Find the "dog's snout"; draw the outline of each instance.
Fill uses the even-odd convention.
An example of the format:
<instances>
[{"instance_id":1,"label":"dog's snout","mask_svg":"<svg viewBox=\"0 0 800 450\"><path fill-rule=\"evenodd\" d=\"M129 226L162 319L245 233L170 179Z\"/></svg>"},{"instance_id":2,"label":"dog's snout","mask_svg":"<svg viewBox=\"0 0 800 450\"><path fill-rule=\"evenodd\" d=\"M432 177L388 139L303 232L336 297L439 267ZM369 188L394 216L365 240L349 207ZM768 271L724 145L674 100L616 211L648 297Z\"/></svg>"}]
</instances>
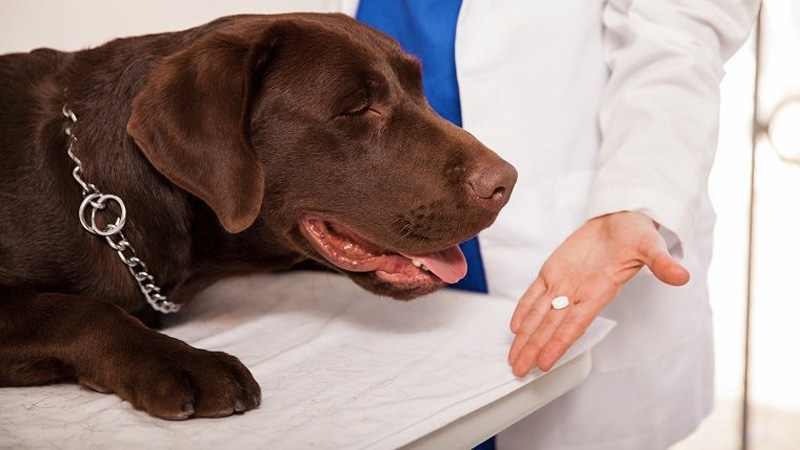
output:
<instances>
[{"instance_id":1,"label":"dog's snout","mask_svg":"<svg viewBox=\"0 0 800 450\"><path fill-rule=\"evenodd\" d=\"M497 211L505 205L509 198L517 179L517 171L512 165L504 161L500 161L487 166L480 167L467 177L467 190L473 197L476 200L485 207L493 211Z\"/></svg>"}]
</instances>

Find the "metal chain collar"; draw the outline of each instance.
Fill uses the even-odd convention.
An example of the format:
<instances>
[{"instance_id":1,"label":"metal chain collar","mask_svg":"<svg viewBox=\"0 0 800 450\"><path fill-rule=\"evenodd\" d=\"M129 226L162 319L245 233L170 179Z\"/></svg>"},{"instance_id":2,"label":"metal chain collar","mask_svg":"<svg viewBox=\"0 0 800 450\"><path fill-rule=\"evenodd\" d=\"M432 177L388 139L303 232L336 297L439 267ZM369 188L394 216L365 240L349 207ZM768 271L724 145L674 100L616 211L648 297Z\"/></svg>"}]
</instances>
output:
<instances>
[{"instance_id":1,"label":"metal chain collar","mask_svg":"<svg viewBox=\"0 0 800 450\"><path fill-rule=\"evenodd\" d=\"M77 138L72 132L72 126L78 122L76 116L65 104L62 109L62 113L71 122L64 130L69 139L67 154L76 164L72 172L73 177L82 188L83 198L79 208L79 219L81 224L86 231L94 235L105 238L109 246L117 252L121 261L125 264L138 285L147 302L156 311L167 314L178 312L180 308L179 304L168 301L166 296L162 295L160 287L155 284L155 280L142 260L137 257L135 251L122 232L126 219L127 211L122 199L116 195L104 194L93 184L87 182L83 179L82 164L75 154L74 149ZM119 209L119 215L114 222L107 223L104 228L99 228L96 219L97 211L101 211L106 209L108 202L116 203Z\"/></svg>"}]
</instances>

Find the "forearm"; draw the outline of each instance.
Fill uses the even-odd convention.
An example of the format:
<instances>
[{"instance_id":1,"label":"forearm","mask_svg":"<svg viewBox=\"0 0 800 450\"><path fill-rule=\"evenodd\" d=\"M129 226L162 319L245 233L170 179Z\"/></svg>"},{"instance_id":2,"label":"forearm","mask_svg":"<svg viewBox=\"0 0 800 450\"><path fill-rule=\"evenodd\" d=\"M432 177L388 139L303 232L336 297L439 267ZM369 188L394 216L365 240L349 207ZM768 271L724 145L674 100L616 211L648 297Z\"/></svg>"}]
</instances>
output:
<instances>
[{"instance_id":1,"label":"forearm","mask_svg":"<svg viewBox=\"0 0 800 450\"><path fill-rule=\"evenodd\" d=\"M735 4L720 0L691 0L667 2L652 0L609 0L604 12L606 55L610 76L603 98L599 118L602 141L597 163L597 169L586 214L588 218L623 210L635 210L644 212L685 241L696 219L704 197L717 143L719 108L719 83L724 73L723 64L747 37L759 4L757 0L740 1Z\"/></svg>"}]
</instances>

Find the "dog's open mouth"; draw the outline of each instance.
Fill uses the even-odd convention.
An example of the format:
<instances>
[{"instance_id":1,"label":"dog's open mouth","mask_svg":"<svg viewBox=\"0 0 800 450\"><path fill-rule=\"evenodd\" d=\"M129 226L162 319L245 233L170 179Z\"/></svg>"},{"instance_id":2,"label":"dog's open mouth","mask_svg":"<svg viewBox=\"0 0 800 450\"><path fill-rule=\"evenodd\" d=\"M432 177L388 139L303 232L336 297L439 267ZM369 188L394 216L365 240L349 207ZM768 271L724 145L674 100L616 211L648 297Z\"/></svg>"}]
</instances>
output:
<instances>
[{"instance_id":1,"label":"dog's open mouth","mask_svg":"<svg viewBox=\"0 0 800 450\"><path fill-rule=\"evenodd\" d=\"M457 245L436 252L425 254L409 254L383 249L356 234L342 225L307 214L300 221L300 229L304 236L327 261L339 268L349 272L371 272L379 279L399 287L415 288L433 284L455 283L464 277L467 271L467 264L462 252Z\"/></svg>"}]
</instances>

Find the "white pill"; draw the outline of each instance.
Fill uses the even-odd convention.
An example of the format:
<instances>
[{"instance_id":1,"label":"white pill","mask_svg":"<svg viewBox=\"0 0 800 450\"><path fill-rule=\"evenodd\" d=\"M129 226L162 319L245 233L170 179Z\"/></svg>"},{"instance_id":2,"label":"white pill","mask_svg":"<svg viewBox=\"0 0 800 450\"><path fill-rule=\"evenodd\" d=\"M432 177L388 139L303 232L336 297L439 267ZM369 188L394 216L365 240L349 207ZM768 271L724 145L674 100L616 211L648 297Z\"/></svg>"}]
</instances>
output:
<instances>
[{"instance_id":1,"label":"white pill","mask_svg":"<svg viewBox=\"0 0 800 450\"><path fill-rule=\"evenodd\" d=\"M555 298L554 298L551 303L552 307L556 310L560 310L566 308L569 304L569 299L565 296L559 296Z\"/></svg>"}]
</instances>

